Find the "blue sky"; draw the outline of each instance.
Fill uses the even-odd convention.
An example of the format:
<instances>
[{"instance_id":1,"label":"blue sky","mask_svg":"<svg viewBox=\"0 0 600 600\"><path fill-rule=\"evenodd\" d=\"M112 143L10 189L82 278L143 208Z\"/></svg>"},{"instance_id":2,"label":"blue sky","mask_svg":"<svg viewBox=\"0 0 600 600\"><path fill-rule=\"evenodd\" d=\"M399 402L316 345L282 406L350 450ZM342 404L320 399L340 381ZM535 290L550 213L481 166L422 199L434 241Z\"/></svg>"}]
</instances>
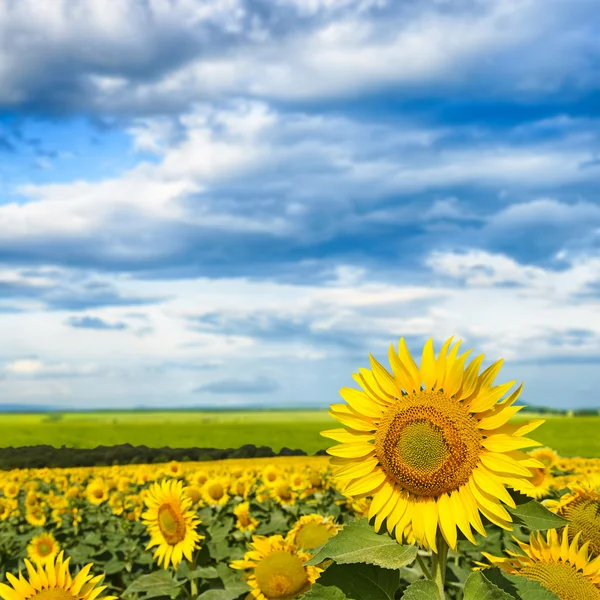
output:
<instances>
[{"instance_id":1,"label":"blue sky","mask_svg":"<svg viewBox=\"0 0 600 600\"><path fill-rule=\"evenodd\" d=\"M250 0L60 1L45 3L23 0L0 8L0 126L0 402L80 408L154 406L328 406L360 366L368 367L368 352L386 363L388 346L404 336L417 357L429 336L439 345L452 334L490 362L504 356L503 380L525 381L523 398L527 403L567 408L600 406L600 37L600 16L596 0L428 0L421 2L370 0Z\"/></svg>"}]
</instances>

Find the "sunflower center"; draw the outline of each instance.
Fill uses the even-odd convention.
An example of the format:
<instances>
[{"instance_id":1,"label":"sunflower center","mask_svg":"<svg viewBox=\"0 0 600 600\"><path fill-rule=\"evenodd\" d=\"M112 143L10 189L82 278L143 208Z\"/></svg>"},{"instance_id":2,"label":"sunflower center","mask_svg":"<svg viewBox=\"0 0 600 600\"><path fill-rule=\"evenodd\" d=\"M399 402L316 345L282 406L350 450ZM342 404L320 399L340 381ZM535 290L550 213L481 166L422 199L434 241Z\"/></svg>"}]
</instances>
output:
<instances>
[{"instance_id":1,"label":"sunflower center","mask_svg":"<svg viewBox=\"0 0 600 600\"><path fill-rule=\"evenodd\" d=\"M478 465L481 446L481 435L476 421L461 404L439 391L421 391L414 395L404 396L384 414L379 424L375 442L376 454L387 475L404 489L418 496L433 497L455 490L467 482L474 468Z\"/></svg>"},{"instance_id":2,"label":"sunflower center","mask_svg":"<svg viewBox=\"0 0 600 600\"><path fill-rule=\"evenodd\" d=\"M304 566L299 558L285 551L276 551L265 557L255 568L255 574L260 590L268 600L295 598L308 589L310 584Z\"/></svg>"},{"instance_id":3,"label":"sunflower center","mask_svg":"<svg viewBox=\"0 0 600 600\"><path fill-rule=\"evenodd\" d=\"M164 537L168 544L174 545L184 540L186 529L185 522L179 513L169 504L163 504L158 511L158 525Z\"/></svg>"},{"instance_id":4,"label":"sunflower center","mask_svg":"<svg viewBox=\"0 0 600 600\"><path fill-rule=\"evenodd\" d=\"M224 491L223 487L220 483L217 483L210 485L208 489L208 493L210 497L216 500L220 500L223 496L224 495Z\"/></svg>"},{"instance_id":5,"label":"sunflower center","mask_svg":"<svg viewBox=\"0 0 600 600\"><path fill-rule=\"evenodd\" d=\"M51 543L46 541L45 541L38 543L37 550L39 555L43 557L45 557L49 555L52 551L53 547Z\"/></svg>"},{"instance_id":6,"label":"sunflower center","mask_svg":"<svg viewBox=\"0 0 600 600\"><path fill-rule=\"evenodd\" d=\"M102 498L104 494L103 490L97 488L97 489L94 490L93 493L96 498Z\"/></svg>"},{"instance_id":7,"label":"sunflower center","mask_svg":"<svg viewBox=\"0 0 600 600\"><path fill-rule=\"evenodd\" d=\"M565 506L564 517L571 521L569 525L569 537L570 542L577 533L582 532L581 539L586 541L590 541L590 552L595 555L600 555L600 500L592 498L579 498Z\"/></svg>"},{"instance_id":8,"label":"sunflower center","mask_svg":"<svg viewBox=\"0 0 600 600\"><path fill-rule=\"evenodd\" d=\"M323 544L332 536L332 532L327 527L327 526L320 523L308 523L300 528L296 536L296 542L299 547L306 549L315 548Z\"/></svg>"},{"instance_id":9,"label":"sunflower center","mask_svg":"<svg viewBox=\"0 0 600 600\"><path fill-rule=\"evenodd\" d=\"M32 600L72 600L77 598L69 592L65 590L58 589L48 589L37 592L34 596L31 597Z\"/></svg>"},{"instance_id":10,"label":"sunflower center","mask_svg":"<svg viewBox=\"0 0 600 600\"><path fill-rule=\"evenodd\" d=\"M556 594L562 600L600 600L600 590L587 578L580 572L575 570L572 566L559 562L540 562L519 570L519 574L531 579L537 580L545 587Z\"/></svg>"},{"instance_id":11,"label":"sunflower center","mask_svg":"<svg viewBox=\"0 0 600 600\"><path fill-rule=\"evenodd\" d=\"M544 469L537 468L533 477L531 480L532 485L533 485L537 487L543 484L544 483L546 474Z\"/></svg>"}]
</instances>

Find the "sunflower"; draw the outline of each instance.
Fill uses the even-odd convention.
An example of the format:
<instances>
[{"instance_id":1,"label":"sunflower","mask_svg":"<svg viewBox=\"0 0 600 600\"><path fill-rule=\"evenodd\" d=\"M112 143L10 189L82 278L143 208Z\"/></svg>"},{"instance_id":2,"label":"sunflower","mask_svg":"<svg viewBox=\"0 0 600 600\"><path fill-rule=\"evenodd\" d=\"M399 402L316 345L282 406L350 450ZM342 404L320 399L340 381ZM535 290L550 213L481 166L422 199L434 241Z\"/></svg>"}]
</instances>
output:
<instances>
[{"instance_id":1,"label":"sunflower","mask_svg":"<svg viewBox=\"0 0 600 600\"><path fill-rule=\"evenodd\" d=\"M16 482L9 482L4 486L3 491L4 496L11 499L15 498L19 495L20 487Z\"/></svg>"},{"instance_id":2,"label":"sunflower","mask_svg":"<svg viewBox=\"0 0 600 600\"><path fill-rule=\"evenodd\" d=\"M318 514L311 514L300 517L300 518L286 536L286 540L290 543L307 550L314 548L323 544L330 538L336 535L341 528L341 526L335 524L332 516L325 517Z\"/></svg>"},{"instance_id":3,"label":"sunflower","mask_svg":"<svg viewBox=\"0 0 600 600\"><path fill-rule=\"evenodd\" d=\"M150 487L145 502L147 508L142 517L151 537L146 549L158 546L154 554L154 558L158 558L158 566L162 563L165 569L171 564L176 568L184 557L191 561L193 552L199 546L199 542L205 538L196 532L197 526L200 522L191 507L192 502L183 489L183 483L177 479L153 483Z\"/></svg>"},{"instance_id":4,"label":"sunflower","mask_svg":"<svg viewBox=\"0 0 600 600\"><path fill-rule=\"evenodd\" d=\"M391 345L389 355L393 376L370 355L372 370L361 368L354 378L364 391L344 387L340 393L348 404L332 404L330 414L349 429L328 430L321 434L342 443L329 449L335 477L344 482L343 493L350 496L373 496L368 518L375 518L375 529L380 530L385 518L390 533L395 529L396 538L401 542L404 530L409 523L417 541L437 551L436 538L438 527L449 547L456 549L458 527L471 542L475 543L471 526L485 536L480 514L499 527L510 530L512 518L500 502L514 507L515 503L504 486L528 488L529 467L543 467L542 463L519 450L541 444L523 436L542 424L543 420L507 425L507 421L523 407L513 405L521 393L522 385L507 398L502 399L515 382L491 386L503 363L501 359L478 375L484 356L480 355L464 368L469 351L457 357L460 341L449 351L452 338L446 340L436 360L432 340L428 341L423 350L420 368L415 364L402 337L397 354Z\"/></svg>"},{"instance_id":5,"label":"sunflower","mask_svg":"<svg viewBox=\"0 0 600 600\"><path fill-rule=\"evenodd\" d=\"M291 506L295 504L298 495L292 488L288 479L284 477L281 477L269 486L269 490L271 497L276 500L280 504L286 506Z\"/></svg>"},{"instance_id":6,"label":"sunflower","mask_svg":"<svg viewBox=\"0 0 600 600\"><path fill-rule=\"evenodd\" d=\"M246 596L246 600L293 600L303 595L317 579L322 570L318 567L303 565L312 555L297 550L296 546L287 542L280 534L269 537L254 535L250 544L251 551L247 552L242 560L236 560L229 564L231 568L240 570L254 569L244 578L253 590Z\"/></svg>"},{"instance_id":7,"label":"sunflower","mask_svg":"<svg viewBox=\"0 0 600 600\"><path fill-rule=\"evenodd\" d=\"M247 531L251 532L255 530L259 523L259 521L251 516L249 502L243 502L234 507L233 511L237 518L236 528L242 532Z\"/></svg>"},{"instance_id":8,"label":"sunflower","mask_svg":"<svg viewBox=\"0 0 600 600\"><path fill-rule=\"evenodd\" d=\"M52 564L60 549L58 543L52 533L43 533L38 536L32 538L27 548L28 558L35 563L46 564L44 563L51 562Z\"/></svg>"},{"instance_id":9,"label":"sunflower","mask_svg":"<svg viewBox=\"0 0 600 600\"><path fill-rule=\"evenodd\" d=\"M30 525L34 526L43 526L46 522L47 518L43 506L38 505L27 511L25 516L26 520Z\"/></svg>"},{"instance_id":10,"label":"sunflower","mask_svg":"<svg viewBox=\"0 0 600 600\"><path fill-rule=\"evenodd\" d=\"M211 478L206 481L202 489L203 497L205 503L212 506L223 505L227 503L229 499L228 490L228 482L220 478Z\"/></svg>"},{"instance_id":11,"label":"sunflower","mask_svg":"<svg viewBox=\"0 0 600 600\"><path fill-rule=\"evenodd\" d=\"M526 555L522 555L508 551L510 558L492 556L486 552L482 553L490 562L510 574L519 575L539 582L545 587L556 594L562 600L600 600L600 556L589 562L588 557L589 542L584 543L579 549L580 532L575 536L569 545L568 527L566 525L560 541L556 530L548 530L546 540L541 533L531 533L529 545L514 538Z\"/></svg>"},{"instance_id":12,"label":"sunflower","mask_svg":"<svg viewBox=\"0 0 600 600\"><path fill-rule=\"evenodd\" d=\"M547 447L537 448L529 452L529 454L541 462L542 462L545 468L549 469L555 465L556 465L559 459L559 455L552 449Z\"/></svg>"},{"instance_id":13,"label":"sunflower","mask_svg":"<svg viewBox=\"0 0 600 600\"><path fill-rule=\"evenodd\" d=\"M581 533L584 540L589 542L590 554L600 557L600 492L590 487L574 484L569 491L557 500L548 500L544 502L546 507L560 516L570 521L569 528L569 542L573 539L576 534Z\"/></svg>"},{"instance_id":14,"label":"sunflower","mask_svg":"<svg viewBox=\"0 0 600 600\"><path fill-rule=\"evenodd\" d=\"M101 600L118 600L116 596L98 596L105 590L106 586L97 587L104 575L94 577L89 574L92 564L88 564L74 577L70 576L69 567L70 557L63 561L63 554L62 550L55 560L48 562L43 566L39 563L36 570L29 560L25 559L29 580L25 579L20 571L18 579L8 572L6 576L12 587L0 582L0 597L4 600Z\"/></svg>"},{"instance_id":15,"label":"sunflower","mask_svg":"<svg viewBox=\"0 0 600 600\"><path fill-rule=\"evenodd\" d=\"M85 493L87 499L90 503L95 505L99 505L108 500L109 497L108 492L108 487L106 483L101 479L95 479L88 484L86 488Z\"/></svg>"},{"instance_id":16,"label":"sunflower","mask_svg":"<svg viewBox=\"0 0 600 600\"><path fill-rule=\"evenodd\" d=\"M529 470L532 473L525 487L515 483L514 488L518 491L526 495L539 500L549 495L549 492L556 487L556 482L554 477L547 468L533 468Z\"/></svg>"}]
</instances>

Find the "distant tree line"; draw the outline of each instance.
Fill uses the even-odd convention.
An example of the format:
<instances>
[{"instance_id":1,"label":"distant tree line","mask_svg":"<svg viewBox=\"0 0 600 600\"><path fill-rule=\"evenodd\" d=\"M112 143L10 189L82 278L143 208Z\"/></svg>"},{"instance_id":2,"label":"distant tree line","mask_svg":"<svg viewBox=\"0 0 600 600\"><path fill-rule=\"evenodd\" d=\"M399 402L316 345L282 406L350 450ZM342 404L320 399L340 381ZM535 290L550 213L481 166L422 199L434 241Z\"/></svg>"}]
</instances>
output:
<instances>
[{"instance_id":1,"label":"distant tree line","mask_svg":"<svg viewBox=\"0 0 600 600\"><path fill-rule=\"evenodd\" d=\"M174 460L179 462L194 461L205 461L236 458L250 458L284 456L307 456L306 451L283 448L277 453L267 446L244 445L236 449L194 448L150 448L146 446L133 446L129 444L110 446L101 446L91 449L83 449L64 447L57 448L47 445L1 448L0 453L0 470L9 470L19 468L54 468L166 463ZM323 449L316 454L326 454Z\"/></svg>"},{"instance_id":2,"label":"distant tree line","mask_svg":"<svg viewBox=\"0 0 600 600\"><path fill-rule=\"evenodd\" d=\"M567 409L561 409L530 405L526 405L521 411L523 413L528 412L532 413L577 416L596 416L600 415L600 408L589 408Z\"/></svg>"}]
</instances>

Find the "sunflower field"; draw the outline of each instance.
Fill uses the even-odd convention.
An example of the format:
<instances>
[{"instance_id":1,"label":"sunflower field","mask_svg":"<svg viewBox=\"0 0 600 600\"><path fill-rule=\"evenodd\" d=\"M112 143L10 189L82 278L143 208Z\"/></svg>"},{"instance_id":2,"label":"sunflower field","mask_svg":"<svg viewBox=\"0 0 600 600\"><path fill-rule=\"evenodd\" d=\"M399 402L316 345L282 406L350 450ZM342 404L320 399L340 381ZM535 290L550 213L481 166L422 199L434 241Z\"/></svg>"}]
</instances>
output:
<instances>
[{"instance_id":1,"label":"sunflower field","mask_svg":"<svg viewBox=\"0 0 600 600\"><path fill-rule=\"evenodd\" d=\"M335 442L327 457L289 457L84 468L11 470L0 473L0 598L7 600L141 600L153 598L204 600L449 600L600 600L600 459L564 458L529 437L544 421L510 422L522 405L515 404L523 387L510 391L516 381L494 385L502 360L481 371L482 354L466 364L470 351L460 354L450 338L435 356L432 340L424 346L419 367L401 339L398 349L389 348L390 372L371 356L369 369L361 368L353 376L360 389L343 388L340 393L346 403L332 404L330 415L343 426L321 433Z\"/></svg>"}]
</instances>

